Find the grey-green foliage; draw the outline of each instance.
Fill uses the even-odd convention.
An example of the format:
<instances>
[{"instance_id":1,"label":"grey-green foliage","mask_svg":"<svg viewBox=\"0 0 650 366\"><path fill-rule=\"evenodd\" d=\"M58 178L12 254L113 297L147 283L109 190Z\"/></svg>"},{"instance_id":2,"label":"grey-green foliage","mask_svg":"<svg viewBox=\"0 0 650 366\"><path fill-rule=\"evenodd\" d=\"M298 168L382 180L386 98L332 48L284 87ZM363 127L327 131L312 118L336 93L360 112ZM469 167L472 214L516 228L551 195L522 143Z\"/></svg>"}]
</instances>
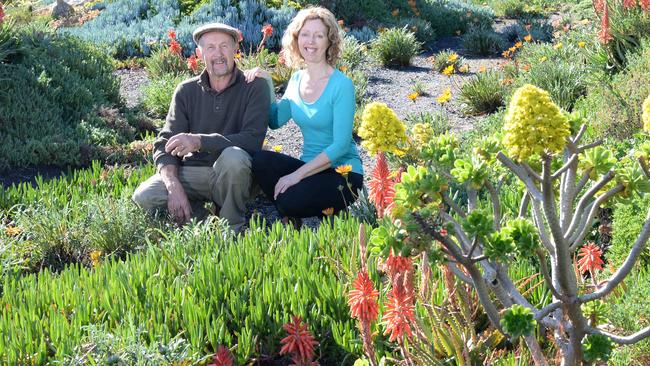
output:
<instances>
[{"instance_id":1,"label":"grey-green foliage","mask_svg":"<svg viewBox=\"0 0 650 366\"><path fill-rule=\"evenodd\" d=\"M499 53L505 48L505 42L501 35L500 35L490 28L482 27L476 27L470 29L463 37L463 47L469 52L478 55L487 55Z\"/></svg>"},{"instance_id":2,"label":"grey-green foliage","mask_svg":"<svg viewBox=\"0 0 650 366\"><path fill-rule=\"evenodd\" d=\"M350 35L343 36L342 49L342 53L337 65L338 68L344 67L350 69L355 69L362 65L366 61L367 55L367 49L365 45L359 41L354 37Z\"/></svg>"},{"instance_id":3,"label":"grey-green foliage","mask_svg":"<svg viewBox=\"0 0 650 366\"><path fill-rule=\"evenodd\" d=\"M5 61L0 69L0 133L0 168L41 164L74 164L80 162L80 146L91 142L90 137L77 127L80 121L98 106L119 103L119 83L112 73L112 64L109 58L93 46L71 37L58 35L48 28L33 26L11 28L12 37L3 44L13 43L13 52L5 57Z\"/></svg>"},{"instance_id":4,"label":"grey-green foliage","mask_svg":"<svg viewBox=\"0 0 650 366\"><path fill-rule=\"evenodd\" d=\"M501 75L495 71L488 71L477 74L471 79L463 84L460 91L459 100L463 103L464 107L463 111L468 114L476 115L494 112L505 105L506 89L501 82Z\"/></svg>"},{"instance_id":5,"label":"grey-green foliage","mask_svg":"<svg viewBox=\"0 0 650 366\"><path fill-rule=\"evenodd\" d=\"M405 28L390 28L381 33L371 44L371 52L378 61L384 66L409 66L413 57L419 53L423 44L416 39L414 34Z\"/></svg>"},{"instance_id":6,"label":"grey-green foliage","mask_svg":"<svg viewBox=\"0 0 650 366\"><path fill-rule=\"evenodd\" d=\"M423 43L424 45L429 44L435 41L437 37L435 30L432 27L430 22L426 20L419 18L413 17L415 18L399 18L396 25L398 27L404 27L414 33L417 40Z\"/></svg>"}]
</instances>

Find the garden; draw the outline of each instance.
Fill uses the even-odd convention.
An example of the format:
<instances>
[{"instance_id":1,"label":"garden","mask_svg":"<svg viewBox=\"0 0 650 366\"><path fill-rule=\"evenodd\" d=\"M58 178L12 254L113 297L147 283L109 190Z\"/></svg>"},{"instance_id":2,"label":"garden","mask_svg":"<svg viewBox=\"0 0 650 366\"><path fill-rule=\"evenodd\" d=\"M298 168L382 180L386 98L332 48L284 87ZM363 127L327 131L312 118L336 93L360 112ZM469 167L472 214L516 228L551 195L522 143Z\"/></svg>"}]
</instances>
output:
<instances>
[{"instance_id":1,"label":"garden","mask_svg":"<svg viewBox=\"0 0 650 366\"><path fill-rule=\"evenodd\" d=\"M650 94L650 0L364 0L91 0L0 0L0 365L409 365L650 365ZM191 31L212 21L228 23L242 31L241 51L236 57L240 70L260 66L270 71L279 98L293 72L280 53L282 33L298 10L313 5L325 6L336 15L344 41L338 68L354 81L356 105L354 129L365 171L365 186L347 212L336 215L327 210L298 227L283 225L269 200L261 194L248 206L246 230L235 235L218 216L180 226L164 215L149 216L130 201L136 186L156 172L151 153L177 84L202 72ZM302 142L300 131L291 122L288 129L268 132L264 148L298 156ZM338 167L344 178L350 169Z\"/></svg>"}]
</instances>

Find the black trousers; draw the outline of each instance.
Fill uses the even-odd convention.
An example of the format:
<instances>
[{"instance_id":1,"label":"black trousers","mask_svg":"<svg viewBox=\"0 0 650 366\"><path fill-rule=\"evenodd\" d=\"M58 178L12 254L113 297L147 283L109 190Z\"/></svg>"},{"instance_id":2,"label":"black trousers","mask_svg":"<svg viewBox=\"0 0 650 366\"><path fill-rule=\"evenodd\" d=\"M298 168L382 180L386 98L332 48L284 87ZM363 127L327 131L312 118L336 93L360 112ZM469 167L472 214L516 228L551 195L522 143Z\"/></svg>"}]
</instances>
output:
<instances>
[{"instance_id":1,"label":"black trousers","mask_svg":"<svg viewBox=\"0 0 650 366\"><path fill-rule=\"evenodd\" d=\"M323 210L331 208L337 213L356 200L358 190L363 187L363 175L352 172L348 173L347 180L332 168L323 171L303 179L297 184L288 188L285 192L279 195L276 200L273 199L275 187L280 178L293 172L302 166L305 162L283 154L264 150L253 154L252 170L255 182L260 186L268 198L273 201L281 216L300 217L323 216Z\"/></svg>"}]
</instances>

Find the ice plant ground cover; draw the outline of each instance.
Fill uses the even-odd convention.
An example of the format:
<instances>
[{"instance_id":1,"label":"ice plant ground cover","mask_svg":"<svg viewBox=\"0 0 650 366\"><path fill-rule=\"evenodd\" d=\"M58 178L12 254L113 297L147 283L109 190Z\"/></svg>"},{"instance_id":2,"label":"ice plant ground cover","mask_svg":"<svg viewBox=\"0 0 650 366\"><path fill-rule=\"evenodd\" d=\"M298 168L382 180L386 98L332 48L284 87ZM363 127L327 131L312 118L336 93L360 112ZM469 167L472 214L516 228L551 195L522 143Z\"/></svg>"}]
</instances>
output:
<instances>
[{"instance_id":1,"label":"ice plant ground cover","mask_svg":"<svg viewBox=\"0 0 650 366\"><path fill-rule=\"evenodd\" d=\"M372 0L336 4L341 26L368 24L364 29L348 29L340 69L355 81L358 112L355 123L363 148L377 155L376 169L366 169L368 190L351 209L352 217L335 217L326 209L319 229L296 229L268 224L256 213L248 233L235 237L224 233L222 222L214 221L177 228L163 217L150 218L135 208L128 199L136 185L154 172L149 160L154 122L118 104L110 58L92 46L41 25L20 26L31 19L24 3L0 4L0 80L0 114L10 122L0 125L7 142L0 149L5 162L80 161L77 150L122 167L96 161L87 169L75 169L60 179L0 189L0 364L113 364L236 365L253 363L310 365L567 364L606 362L616 365L644 365L648 361L650 305L647 234L650 103L650 43L644 38L650 30L647 1L584 1L560 7L562 17L551 22L526 15L501 31L488 30L494 13L489 7L461 2ZM201 70L188 37L194 24L222 12L243 29L248 48L238 58L240 67L267 66L280 89L291 72L274 48L282 32L278 29L304 1L288 2L215 1L189 6L187 1L156 0L145 2L108 1L99 18L78 33L97 40L95 32L127 40L102 46L109 52L154 54L144 60L115 61L117 65L144 64L152 82L148 111L164 116L176 81ZM366 64L374 53L406 62L420 44L436 48L424 70L439 77L437 86L415 80L403 90L391 90L409 110L428 102L438 112L400 118L377 94L366 100L367 68L377 67L380 73L403 72ZM40 150L18 139L22 132L36 130L25 123L26 109L55 129L64 117L67 132ZM461 113L488 114L466 135L451 134L443 118ZM540 11L539 2L488 1L498 15ZM499 68L479 69L468 54L486 50L503 56ZM436 37L451 34L471 50L436 45ZM289 141L272 141L273 149L286 151ZM477 81L457 95L465 78ZM93 62L79 62L77 48ZM84 149L98 146L103 150L99 156ZM336 171L345 176L350 167L341 165ZM407 67L405 78L421 72ZM603 124L603 115L621 119Z\"/></svg>"}]
</instances>

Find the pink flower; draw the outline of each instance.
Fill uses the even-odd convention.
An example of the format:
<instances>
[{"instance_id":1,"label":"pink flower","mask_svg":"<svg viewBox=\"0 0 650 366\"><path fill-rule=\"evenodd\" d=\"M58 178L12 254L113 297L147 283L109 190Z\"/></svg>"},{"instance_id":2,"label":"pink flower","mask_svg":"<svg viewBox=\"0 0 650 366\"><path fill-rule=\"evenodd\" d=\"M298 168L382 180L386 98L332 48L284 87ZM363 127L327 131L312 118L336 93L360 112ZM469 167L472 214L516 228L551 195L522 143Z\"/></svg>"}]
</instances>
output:
<instances>
[{"instance_id":1,"label":"pink flower","mask_svg":"<svg viewBox=\"0 0 650 366\"><path fill-rule=\"evenodd\" d=\"M372 177L369 183L369 197L377 209L378 217L382 218L386 210L391 204L395 193L394 188L395 182L390 177L390 173L387 162L383 153L379 153L375 168L372 174Z\"/></svg>"},{"instance_id":2,"label":"pink flower","mask_svg":"<svg viewBox=\"0 0 650 366\"><path fill-rule=\"evenodd\" d=\"M397 274L402 274L412 269L412 260L410 257L394 256L392 250L388 258L385 263L385 266L389 275L391 279L394 279Z\"/></svg>"},{"instance_id":3,"label":"pink flower","mask_svg":"<svg viewBox=\"0 0 650 366\"><path fill-rule=\"evenodd\" d=\"M176 33L174 29L169 29L167 33L170 40L175 40L176 38Z\"/></svg>"},{"instance_id":4,"label":"pink flower","mask_svg":"<svg viewBox=\"0 0 650 366\"><path fill-rule=\"evenodd\" d=\"M377 319L378 313L378 305L377 300L379 293L375 288L368 274L365 270L361 270L358 274L357 278L354 282L354 290L351 290L348 295L348 303L350 307L351 317L360 319L362 321L373 321Z\"/></svg>"},{"instance_id":5,"label":"pink flower","mask_svg":"<svg viewBox=\"0 0 650 366\"><path fill-rule=\"evenodd\" d=\"M385 311L382 320L386 324L386 328L384 335L390 334L389 341L396 341L401 344L405 336L412 339L412 331L410 325L415 320L414 311L413 298L401 284L402 280L398 278L394 281L393 290L388 294Z\"/></svg>"},{"instance_id":6,"label":"pink flower","mask_svg":"<svg viewBox=\"0 0 650 366\"><path fill-rule=\"evenodd\" d=\"M196 73L198 70L198 61L197 57L193 54L187 60L187 66L192 72Z\"/></svg>"},{"instance_id":7,"label":"pink flower","mask_svg":"<svg viewBox=\"0 0 650 366\"><path fill-rule=\"evenodd\" d=\"M292 321L282 326L289 335L281 340L282 347L279 354L293 353L292 361L299 366L311 365L314 354L314 347L319 343L314 340L313 335L309 332L307 324L303 323L300 317L296 316L292 316Z\"/></svg>"},{"instance_id":8,"label":"pink flower","mask_svg":"<svg viewBox=\"0 0 650 366\"><path fill-rule=\"evenodd\" d=\"M583 273L588 271L593 274L594 270L601 270L604 268L602 266L604 263L602 259L602 252L599 247L592 243L588 243L588 244L580 248L578 255L578 264L581 272Z\"/></svg>"},{"instance_id":9,"label":"pink flower","mask_svg":"<svg viewBox=\"0 0 650 366\"><path fill-rule=\"evenodd\" d=\"M273 28L271 24L267 24L262 27L262 32L264 36L264 37L268 37L272 36L273 32Z\"/></svg>"},{"instance_id":10,"label":"pink flower","mask_svg":"<svg viewBox=\"0 0 650 366\"><path fill-rule=\"evenodd\" d=\"M594 9L597 14L601 14L603 13L606 6L606 1L604 0L593 0L593 5Z\"/></svg>"},{"instance_id":11,"label":"pink flower","mask_svg":"<svg viewBox=\"0 0 650 366\"><path fill-rule=\"evenodd\" d=\"M639 0L639 4L644 11L648 11L650 8L650 0Z\"/></svg>"},{"instance_id":12,"label":"pink flower","mask_svg":"<svg viewBox=\"0 0 650 366\"><path fill-rule=\"evenodd\" d=\"M228 349L221 345L220 345L217 352L213 357L213 359L212 363L207 366L231 366L233 365L233 361Z\"/></svg>"},{"instance_id":13,"label":"pink flower","mask_svg":"<svg viewBox=\"0 0 650 366\"><path fill-rule=\"evenodd\" d=\"M180 44L180 43L175 40L172 39L169 43L169 49L171 53L179 55L181 54L182 48Z\"/></svg>"},{"instance_id":14,"label":"pink flower","mask_svg":"<svg viewBox=\"0 0 650 366\"><path fill-rule=\"evenodd\" d=\"M606 3L605 4L601 21L601 29L598 36L600 42L604 44L606 44L611 40L613 39L610 33L609 24L609 20L608 7Z\"/></svg>"},{"instance_id":15,"label":"pink flower","mask_svg":"<svg viewBox=\"0 0 650 366\"><path fill-rule=\"evenodd\" d=\"M624 9L630 9L636 7L636 0L623 0L622 5Z\"/></svg>"}]
</instances>

